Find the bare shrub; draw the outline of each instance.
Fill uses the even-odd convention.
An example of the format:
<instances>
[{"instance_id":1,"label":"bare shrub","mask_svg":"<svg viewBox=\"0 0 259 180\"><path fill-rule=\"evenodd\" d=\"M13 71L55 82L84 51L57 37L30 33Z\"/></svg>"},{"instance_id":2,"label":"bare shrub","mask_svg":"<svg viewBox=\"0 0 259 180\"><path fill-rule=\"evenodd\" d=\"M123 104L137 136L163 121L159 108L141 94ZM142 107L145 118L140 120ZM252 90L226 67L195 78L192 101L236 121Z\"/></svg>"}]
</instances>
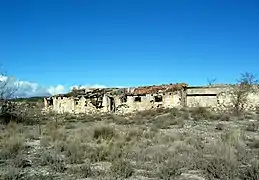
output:
<instances>
[{"instance_id":1,"label":"bare shrub","mask_svg":"<svg viewBox=\"0 0 259 180\"><path fill-rule=\"evenodd\" d=\"M40 163L42 166L46 166L47 165L51 166L54 171L59 172L64 172L66 168L64 162L57 154L58 153L47 151L43 151L43 153L41 155L40 159Z\"/></svg>"},{"instance_id":2,"label":"bare shrub","mask_svg":"<svg viewBox=\"0 0 259 180\"><path fill-rule=\"evenodd\" d=\"M51 173L47 174L34 174L26 177L26 180L36 180L34 179L41 180L55 180L56 179L55 175L54 175Z\"/></svg>"},{"instance_id":3,"label":"bare shrub","mask_svg":"<svg viewBox=\"0 0 259 180\"><path fill-rule=\"evenodd\" d=\"M109 142L104 142L101 144L95 147L89 148L87 155L91 162L110 161L112 161L125 156L127 152L126 146L125 142L116 141L114 141Z\"/></svg>"},{"instance_id":4,"label":"bare shrub","mask_svg":"<svg viewBox=\"0 0 259 180\"><path fill-rule=\"evenodd\" d=\"M40 141L40 145L43 147L47 147L51 145L50 141L51 143L51 138L48 136L45 136L41 137Z\"/></svg>"},{"instance_id":5,"label":"bare shrub","mask_svg":"<svg viewBox=\"0 0 259 180\"><path fill-rule=\"evenodd\" d=\"M95 174L93 170L92 169L91 165L88 163L84 163L86 164L83 164L79 166L69 168L68 171L70 174L77 175L82 178L86 178L93 177Z\"/></svg>"},{"instance_id":6,"label":"bare shrub","mask_svg":"<svg viewBox=\"0 0 259 180\"><path fill-rule=\"evenodd\" d=\"M259 114L259 106L256 106L255 112L258 116Z\"/></svg>"},{"instance_id":7,"label":"bare shrub","mask_svg":"<svg viewBox=\"0 0 259 180\"><path fill-rule=\"evenodd\" d=\"M18 154L17 155L11 162L11 165L17 168L24 168L30 166L31 166L31 161L28 160L28 158L27 160L25 156L20 153Z\"/></svg>"},{"instance_id":8,"label":"bare shrub","mask_svg":"<svg viewBox=\"0 0 259 180\"><path fill-rule=\"evenodd\" d=\"M107 126L102 126L100 127L96 127L94 130L93 138L97 139L101 139L99 138L107 140L112 138L116 135L115 130L113 127Z\"/></svg>"},{"instance_id":9,"label":"bare shrub","mask_svg":"<svg viewBox=\"0 0 259 180\"><path fill-rule=\"evenodd\" d=\"M141 111L137 112L136 116L141 117L136 119L151 119L157 115L158 115L156 110L143 110L145 111Z\"/></svg>"},{"instance_id":10,"label":"bare shrub","mask_svg":"<svg viewBox=\"0 0 259 180\"><path fill-rule=\"evenodd\" d=\"M217 79L216 78L212 78L212 79L207 78L208 86L213 86L215 83Z\"/></svg>"},{"instance_id":11,"label":"bare shrub","mask_svg":"<svg viewBox=\"0 0 259 180\"><path fill-rule=\"evenodd\" d=\"M109 154L108 148L104 145L102 145L92 148L91 147L87 154L87 156L90 160L92 162L97 162L104 161L108 160Z\"/></svg>"},{"instance_id":12,"label":"bare shrub","mask_svg":"<svg viewBox=\"0 0 259 180\"><path fill-rule=\"evenodd\" d=\"M220 116L219 120L224 121L230 121L231 119L231 118L229 114L220 114Z\"/></svg>"},{"instance_id":13,"label":"bare shrub","mask_svg":"<svg viewBox=\"0 0 259 180\"><path fill-rule=\"evenodd\" d=\"M70 139L72 140L68 140L65 145L64 150L67 157L67 159L68 163L72 163L72 164L76 163L81 164L79 163L83 163L83 160L85 156L85 151L84 147L80 141L81 140L75 139Z\"/></svg>"},{"instance_id":14,"label":"bare shrub","mask_svg":"<svg viewBox=\"0 0 259 180\"><path fill-rule=\"evenodd\" d=\"M114 161L111 166L110 169L111 172L113 177L124 178L128 178L132 176L134 172L134 169L130 162L122 159L117 159L119 160Z\"/></svg>"},{"instance_id":15,"label":"bare shrub","mask_svg":"<svg viewBox=\"0 0 259 180\"><path fill-rule=\"evenodd\" d=\"M21 170L22 169L11 166L7 166L7 170L3 177L4 179L5 180L10 180L21 179L22 177Z\"/></svg>"},{"instance_id":16,"label":"bare shrub","mask_svg":"<svg viewBox=\"0 0 259 180\"><path fill-rule=\"evenodd\" d=\"M233 129L235 130L230 130L226 132L221 135L221 139L220 139L222 142L235 147L242 146L244 145L244 136L243 132L239 129Z\"/></svg>"},{"instance_id":17,"label":"bare shrub","mask_svg":"<svg viewBox=\"0 0 259 180\"><path fill-rule=\"evenodd\" d=\"M221 123L218 123L215 128L217 130L224 130L225 129L225 125Z\"/></svg>"},{"instance_id":18,"label":"bare shrub","mask_svg":"<svg viewBox=\"0 0 259 180\"><path fill-rule=\"evenodd\" d=\"M4 79L1 79L0 82L0 122L3 123L7 124L11 121L15 121L20 123L32 125L38 122L41 115L41 109L36 102L30 102L24 101L26 102L17 101L17 98L15 98L15 94L19 88L17 83L11 83L12 79L13 78L5 76L8 78ZM3 74L0 75L3 76Z\"/></svg>"},{"instance_id":19,"label":"bare shrub","mask_svg":"<svg viewBox=\"0 0 259 180\"><path fill-rule=\"evenodd\" d=\"M166 109L168 110L164 111L164 115L166 113L170 113L170 115L173 119L173 117L177 118L175 117L179 117L183 114L178 110L180 109L174 108L169 108L171 109Z\"/></svg>"},{"instance_id":20,"label":"bare shrub","mask_svg":"<svg viewBox=\"0 0 259 180\"><path fill-rule=\"evenodd\" d=\"M245 72L246 73L242 73L240 78L238 80L237 78L237 83L235 85L234 84L230 93L231 97L231 103L233 104L233 108L231 109L230 109L235 115L239 115L243 113L245 109L245 105L247 104L248 98L249 93L255 92L256 89L255 89L254 85L258 84L258 80L257 80L255 75L251 73Z\"/></svg>"},{"instance_id":21,"label":"bare shrub","mask_svg":"<svg viewBox=\"0 0 259 180\"><path fill-rule=\"evenodd\" d=\"M212 159L208 160L207 164L205 169L209 179L222 179L231 180L237 177L238 172L237 167L237 166L229 160L221 157L213 157Z\"/></svg>"},{"instance_id":22,"label":"bare shrub","mask_svg":"<svg viewBox=\"0 0 259 180\"><path fill-rule=\"evenodd\" d=\"M154 139L156 135L157 131L156 129L152 129L152 126L150 129L144 132L143 133L143 138L150 140Z\"/></svg>"},{"instance_id":23,"label":"bare shrub","mask_svg":"<svg viewBox=\"0 0 259 180\"><path fill-rule=\"evenodd\" d=\"M31 130L29 129L23 133L25 133L25 138L31 140L38 140L40 136L40 132L37 130L33 129Z\"/></svg>"},{"instance_id":24,"label":"bare shrub","mask_svg":"<svg viewBox=\"0 0 259 180\"><path fill-rule=\"evenodd\" d=\"M12 78L1 72L0 75L1 76L0 83L0 119L1 123L9 123L10 120L13 120L17 118L17 114L14 113L15 109L15 107L14 103L10 102L10 99L13 98L15 93L18 89L18 84L16 84L12 83Z\"/></svg>"},{"instance_id":25,"label":"bare shrub","mask_svg":"<svg viewBox=\"0 0 259 180\"><path fill-rule=\"evenodd\" d=\"M183 118L182 119L180 112L179 114L179 110L172 110L171 112L164 114L156 116L152 121L153 121L151 127L153 129L167 129L174 125L180 125L178 126L183 127L185 122Z\"/></svg>"},{"instance_id":26,"label":"bare shrub","mask_svg":"<svg viewBox=\"0 0 259 180\"><path fill-rule=\"evenodd\" d=\"M27 125L32 125L39 124L41 122L42 118L42 111L41 113L42 107L41 108L40 103L30 102L24 102L20 103L15 103L17 104L15 108L15 112L17 115L17 122Z\"/></svg>"},{"instance_id":27,"label":"bare shrub","mask_svg":"<svg viewBox=\"0 0 259 180\"><path fill-rule=\"evenodd\" d=\"M240 174L240 176L241 180L258 180L259 178L259 164L258 160L253 160L249 165L245 167L245 168Z\"/></svg>"},{"instance_id":28,"label":"bare shrub","mask_svg":"<svg viewBox=\"0 0 259 180\"><path fill-rule=\"evenodd\" d=\"M238 168L239 164L237 155L235 154L236 150L233 146L219 141L214 144L208 148L203 153L208 155L206 157L201 160L203 161L202 165L208 179L223 179L230 180L234 179L238 177Z\"/></svg>"},{"instance_id":29,"label":"bare shrub","mask_svg":"<svg viewBox=\"0 0 259 180\"><path fill-rule=\"evenodd\" d=\"M259 149L259 139L258 138L254 138L249 141L251 142L247 142L247 144L250 148L255 149Z\"/></svg>"},{"instance_id":30,"label":"bare shrub","mask_svg":"<svg viewBox=\"0 0 259 180\"><path fill-rule=\"evenodd\" d=\"M49 123L45 129L48 130L42 135L50 136L52 141L65 141L67 136L66 137L66 132L65 127L60 127L55 125L57 124L54 122L50 122L52 123Z\"/></svg>"},{"instance_id":31,"label":"bare shrub","mask_svg":"<svg viewBox=\"0 0 259 180\"><path fill-rule=\"evenodd\" d=\"M203 107L195 107L190 109L191 117L195 120L200 120L211 119L212 115L211 113L207 108Z\"/></svg>"},{"instance_id":32,"label":"bare shrub","mask_svg":"<svg viewBox=\"0 0 259 180\"><path fill-rule=\"evenodd\" d=\"M4 139L3 145L2 143L0 152L1 156L0 157L4 159L12 158L14 157L21 151L25 148L25 141L24 137L20 134L16 134Z\"/></svg>"},{"instance_id":33,"label":"bare shrub","mask_svg":"<svg viewBox=\"0 0 259 180\"><path fill-rule=\"evenodd\" d=\"M7 100L0 100L0 117L1 123L7 124L11 121L17 121L18 123L18 114L15 113L16 108L17 110L16 104ZM0 90L1 92L1 88Z\"/></svg>"},{"instance_id":34,"label":"bare shrub","mask_svg":"<svg viewBox=\"0 0 259 180\"><path fill-rule=\"evenodd\" d=\"M131 129L127 132L126 133L125 137L124 135L125 141L127 141L128 142L132 140L136 140L140 138L141 138L141 137L143 133L140 129Z\"/></svg>"},{"instance_id":35,"label":"bare shrub","mask_svg":"<svg viewBox=\"0 0 259 180\"><path fill-rule=\"evenodd\" d=\"M123 125L127 125L132 124L135 122L131 119L129 119L125 117L117 115L113 115L113 120L116 124Z\"/></svg>"},{"instance_id":36,"label":"bare shrub","mask_svg":"<svg viewBox=\"0 0 259 180\"><path fill-rule=\"evenodd\" d=\"M11 121L7 124L6 129L7 134L8 132L8 136L10 136L15 135L19 133L23 133L23 126L13 121Z\"/></svg>"},{"instance_id":37,"label":"bare shrub","mask_svg":"<svg viewBox=\"0 0 259 180\"><path fill-rule=\"evenodd\" d=\"M75 129L76 128L75 124L69 123L65 125L65 128L68 129Z\"/></svg>"},{"instance_id":38,"label":"bare shrub","mask_svg":"<svg viewBox=\"0 0 259 180\"><path fill-rule=\"evenodd\" d=\"M177 161L175 160L177 159L168 159L170 160L159 165L158 169L157 176L161 179L169 180L178 176L181 175L182 171L181 173L182 164Z\"/></svg>"},{"instance_id":39,"label":"bare shrub","mask_svg":"<svg viewBox=\"0 0 259 180\"><path fill-rule=\"evenodd\" d=\"M75 122L78 118L78 117L74 115L69 113L65 113L64 116L65 116L64 119L69 122Z\"/></svg>"},{"instance_id":40,"label":"bare shrub","mask_svg":"<svg viewBox=\"0 0 259 180\"><path fill-rule=\"evenodd\" d=\"M170 120L169 120L165 118L161 119L163 118L159 118L154 120L152 128L155 129L165 129L169 128L170 124Z\"/></svg>"},{"instance_id":41,"label":"bare shrub","mask_svg":"<svg viewBox=\"0 0 259 180\"><path fill-rule=\"evenodd\" d=\"M257 131L259 126L258 122L251 122L247 124L246 129L248 131L253 131L253 132Z\"/></svg>"},{"instance_id":42,"label":"bare shrub","mask_svg":"<svg viewBox=\"0 0 259 180\"><path fill-rule=\"evenodd\" d=\"M189 111L182 111L182 115L181 116L184 120L188 120L190 117Z\"/></svg>"}]
</instances>

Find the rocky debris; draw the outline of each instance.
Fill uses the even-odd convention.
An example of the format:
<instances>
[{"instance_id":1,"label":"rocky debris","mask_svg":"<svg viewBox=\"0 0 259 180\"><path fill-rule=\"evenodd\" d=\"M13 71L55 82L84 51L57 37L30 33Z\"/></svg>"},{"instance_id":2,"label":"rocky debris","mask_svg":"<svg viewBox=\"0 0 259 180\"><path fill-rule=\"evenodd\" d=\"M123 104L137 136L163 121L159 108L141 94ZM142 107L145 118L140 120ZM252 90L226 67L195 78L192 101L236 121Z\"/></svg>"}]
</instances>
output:
<instances>
[{"instance_id":1,"label":"rocky debris","mask_svg":"<svg viewBox=\"0 0 259 180\"><path fill-rule=\"evenodd\" d=\"M129 106L125 104L123 104L119 105L116 109L116 113L120 114L124 114L128 112L127 111L129 107Z\"/></svg>"}]
</instances>

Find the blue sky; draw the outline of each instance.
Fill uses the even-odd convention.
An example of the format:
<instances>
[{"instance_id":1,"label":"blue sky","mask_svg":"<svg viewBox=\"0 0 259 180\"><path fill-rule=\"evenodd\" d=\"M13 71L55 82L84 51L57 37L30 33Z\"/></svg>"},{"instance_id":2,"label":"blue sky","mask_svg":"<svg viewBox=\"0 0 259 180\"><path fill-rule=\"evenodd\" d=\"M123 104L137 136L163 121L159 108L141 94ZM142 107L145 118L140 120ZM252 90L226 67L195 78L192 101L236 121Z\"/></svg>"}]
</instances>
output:
<instances>
[{"instance_id":1,"label":"blue sky","mask_svg":"<svg viewBox=\"0 0 259 180\"><path fill-rule=\"evenodd\" d=\"M206 84L208 78L217 78L217 83L232 83L241 72L247 71L258 74L259 56L259 0L183 0L179 1L173 0L75 0L10 0L1 2L0 11L0 61L3 65L4 70L9 74L23 81L36 83L44 87L61 85L67 88L74 85L88 85L99 84L107 86L130 86L185 82L191 85L199 85Z\"/></svg>"}]
</instances>

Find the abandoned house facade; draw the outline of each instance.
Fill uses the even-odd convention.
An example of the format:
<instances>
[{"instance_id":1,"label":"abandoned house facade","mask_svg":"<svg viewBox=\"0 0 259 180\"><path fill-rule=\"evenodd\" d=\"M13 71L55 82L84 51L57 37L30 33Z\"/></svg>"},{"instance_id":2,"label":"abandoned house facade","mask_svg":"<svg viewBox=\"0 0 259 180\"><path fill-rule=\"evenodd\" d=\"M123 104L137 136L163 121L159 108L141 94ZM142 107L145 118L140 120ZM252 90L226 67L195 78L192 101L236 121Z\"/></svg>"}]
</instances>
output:
<instances>
[{"instance_id":1,"label":"abandoned house facade","mask_svg":"<svg viewBox=\"0 0 259 180\"><path fill-rule=\"evenodd\" d=\"M204 107L221 108L221 109L231 105L231 98L229 92L230 88L228 85L212 86L188 87L187 83L179 83L175 84L171 84L156 86L146 86L134 88L103 88L75 89L66 94L61 94L50 97L44 99L45 111L53 111L57 113L73 113L77 114L82 113L96 113L100 112L109 113L130 113L136 111L148 110L156 108L171 108L192 107L199 106ZM247 108L254 108L258 107L259 101L259 97L257 93L253 92L248 95Z\"/></svg>"}]
</instances>

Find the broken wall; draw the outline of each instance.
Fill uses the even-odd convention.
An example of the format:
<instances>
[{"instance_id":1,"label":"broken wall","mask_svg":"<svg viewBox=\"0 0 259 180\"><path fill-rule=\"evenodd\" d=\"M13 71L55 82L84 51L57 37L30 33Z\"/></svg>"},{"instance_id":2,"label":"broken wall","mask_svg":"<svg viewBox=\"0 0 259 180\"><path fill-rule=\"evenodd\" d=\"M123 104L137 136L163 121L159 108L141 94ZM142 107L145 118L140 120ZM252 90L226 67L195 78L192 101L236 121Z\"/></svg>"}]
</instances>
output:
<instances>
[{"instance_id":1,"label":"broken wall","mask_svg":"<svg viewBox=\"0 0 259 180\"><path fill-rule=\"evenodd\" d=\"M218 110L226 110L234 107L233 100L234 96L233 95L233 89L229 86L225 86L221 87L189 87L186 92L187 92L187 97L186 99L187 103L187 107L196 107L194 106L210 107L214 108ZM247 110L255 110L259 105L259 91L257 87L253 92L248 93L247 100L244 104L244 108Z\"/></svg>"},{"instance_id":2,"label":"broken wall","mask_svg":"<svg viewBox=\"0 0 259 180\"><path fill-rule=\"evenodd\" d=\"M107 112L108 110L106 106L105 106L102 108L97 109L91 102L90 99L86 99L86 98L82 96L83 97L53 97L53 105L50 109L58 113L65 113L65 112L69 113L73 113L77 114L82 113L88 113L103 112ZM103 103L107 103L107 97L104 97Z\"/></svg>"},{"instance_id":3,"label":"broken wall","mask_svg":"<svg viewBox=\"0 0 259 180\"><path fill-rule=\"evenodd\" d=\"M200 107L212 107L217 106L217 96L188 96L187 94L187 107L195 107L199 106Z\"/></svg>"},{"instance_id":4,"label":"broken wall","mask_svg":"<svg viewBox=\"0 0 259 180\"><path fill-rule=\"evenodd\" d=\"M186 102L187 107L194 107L198 106L205 107L216 107L218 104L218 94L219 94L229 89L225 86L221 87L214 86L210 87L203 86L205 87L199 86L201 87L188 87L186 90L186 95L187 93L186 100L187 104Z\"/></svg>"},{"instance_id":5,"label":"broken wall","mask_svg":"<svg viewBox=\"0 0 259 180\"><path fill-rule=\"evenodd\" d=\"M225 110L229 108L233 108L235 105L232 100L236 98L230 88L229 91L224 92L220 93L219 92L218 99L218 109ZM256 110L259 106L259 89L256 89L255 91L248 93L245 99L244 103L241 103L244 105L244 109L247 110Z\"/></svg>"},{"instance_id":6,"label":"broken wall","mask_svg":"<svg viewBox=\"0 0 259 180\"><path fill-rule=\"evenodd\" d=\"M177 107L181 106L181 97L179 92L175 92L173 93L160 93L156 94L136 95L127 96L127 101L123 103L121 101L119 98L116 98L115 102L116 104L116 108L118 112L128 113L136 111L139 111L148 110L160 107L166 108L170 108Z\"/></svg>"},{"instance_id":7,"label":"broken wall","mask_svg":"<svg viewBox=\"0 0 259 180\"><path fill-rule=\"evenodd\" d=\"M53 97L53 105L52 110L58 113L62 113L66 112L73 113L74 107L74 100L72 98L66 97Z\"/></svg>"},{"instance_id":8,"label":"broken wall","mask_svg":"<svg viewBox=\"0 0 259 180\"><path fill-rule=\"evenodd\" d=\"M166 86L154 86L150 88L143 88L135 89L129 92L125 93L106 93L102 94L103 92L96 94L90 94L89 96L73 97L74 96L66 97L59 96L57 97L53 97L53 104L51 107L53 110L59 113L69 112L70 113L92 113L107 112L128 113L132 112L152 109L160 107L166 108L181 107L197 107L195 106L211 107L222 110L233 106L231 94L231 86L223 86L185 87L176 91L166 92L162 90L171 90ZM259 105L259 91L257 88L257 93L250 93L248 96L248 100L245 105L245 109L256 109ZM102 103L102 107L96 105L96 96ZM45 107L49 105L46 99L44 101ZM152 92L158 89L165 88L155 93ZM153 93L147 94L144 93L151 92Z\"/></svg>"}]
</instances>

